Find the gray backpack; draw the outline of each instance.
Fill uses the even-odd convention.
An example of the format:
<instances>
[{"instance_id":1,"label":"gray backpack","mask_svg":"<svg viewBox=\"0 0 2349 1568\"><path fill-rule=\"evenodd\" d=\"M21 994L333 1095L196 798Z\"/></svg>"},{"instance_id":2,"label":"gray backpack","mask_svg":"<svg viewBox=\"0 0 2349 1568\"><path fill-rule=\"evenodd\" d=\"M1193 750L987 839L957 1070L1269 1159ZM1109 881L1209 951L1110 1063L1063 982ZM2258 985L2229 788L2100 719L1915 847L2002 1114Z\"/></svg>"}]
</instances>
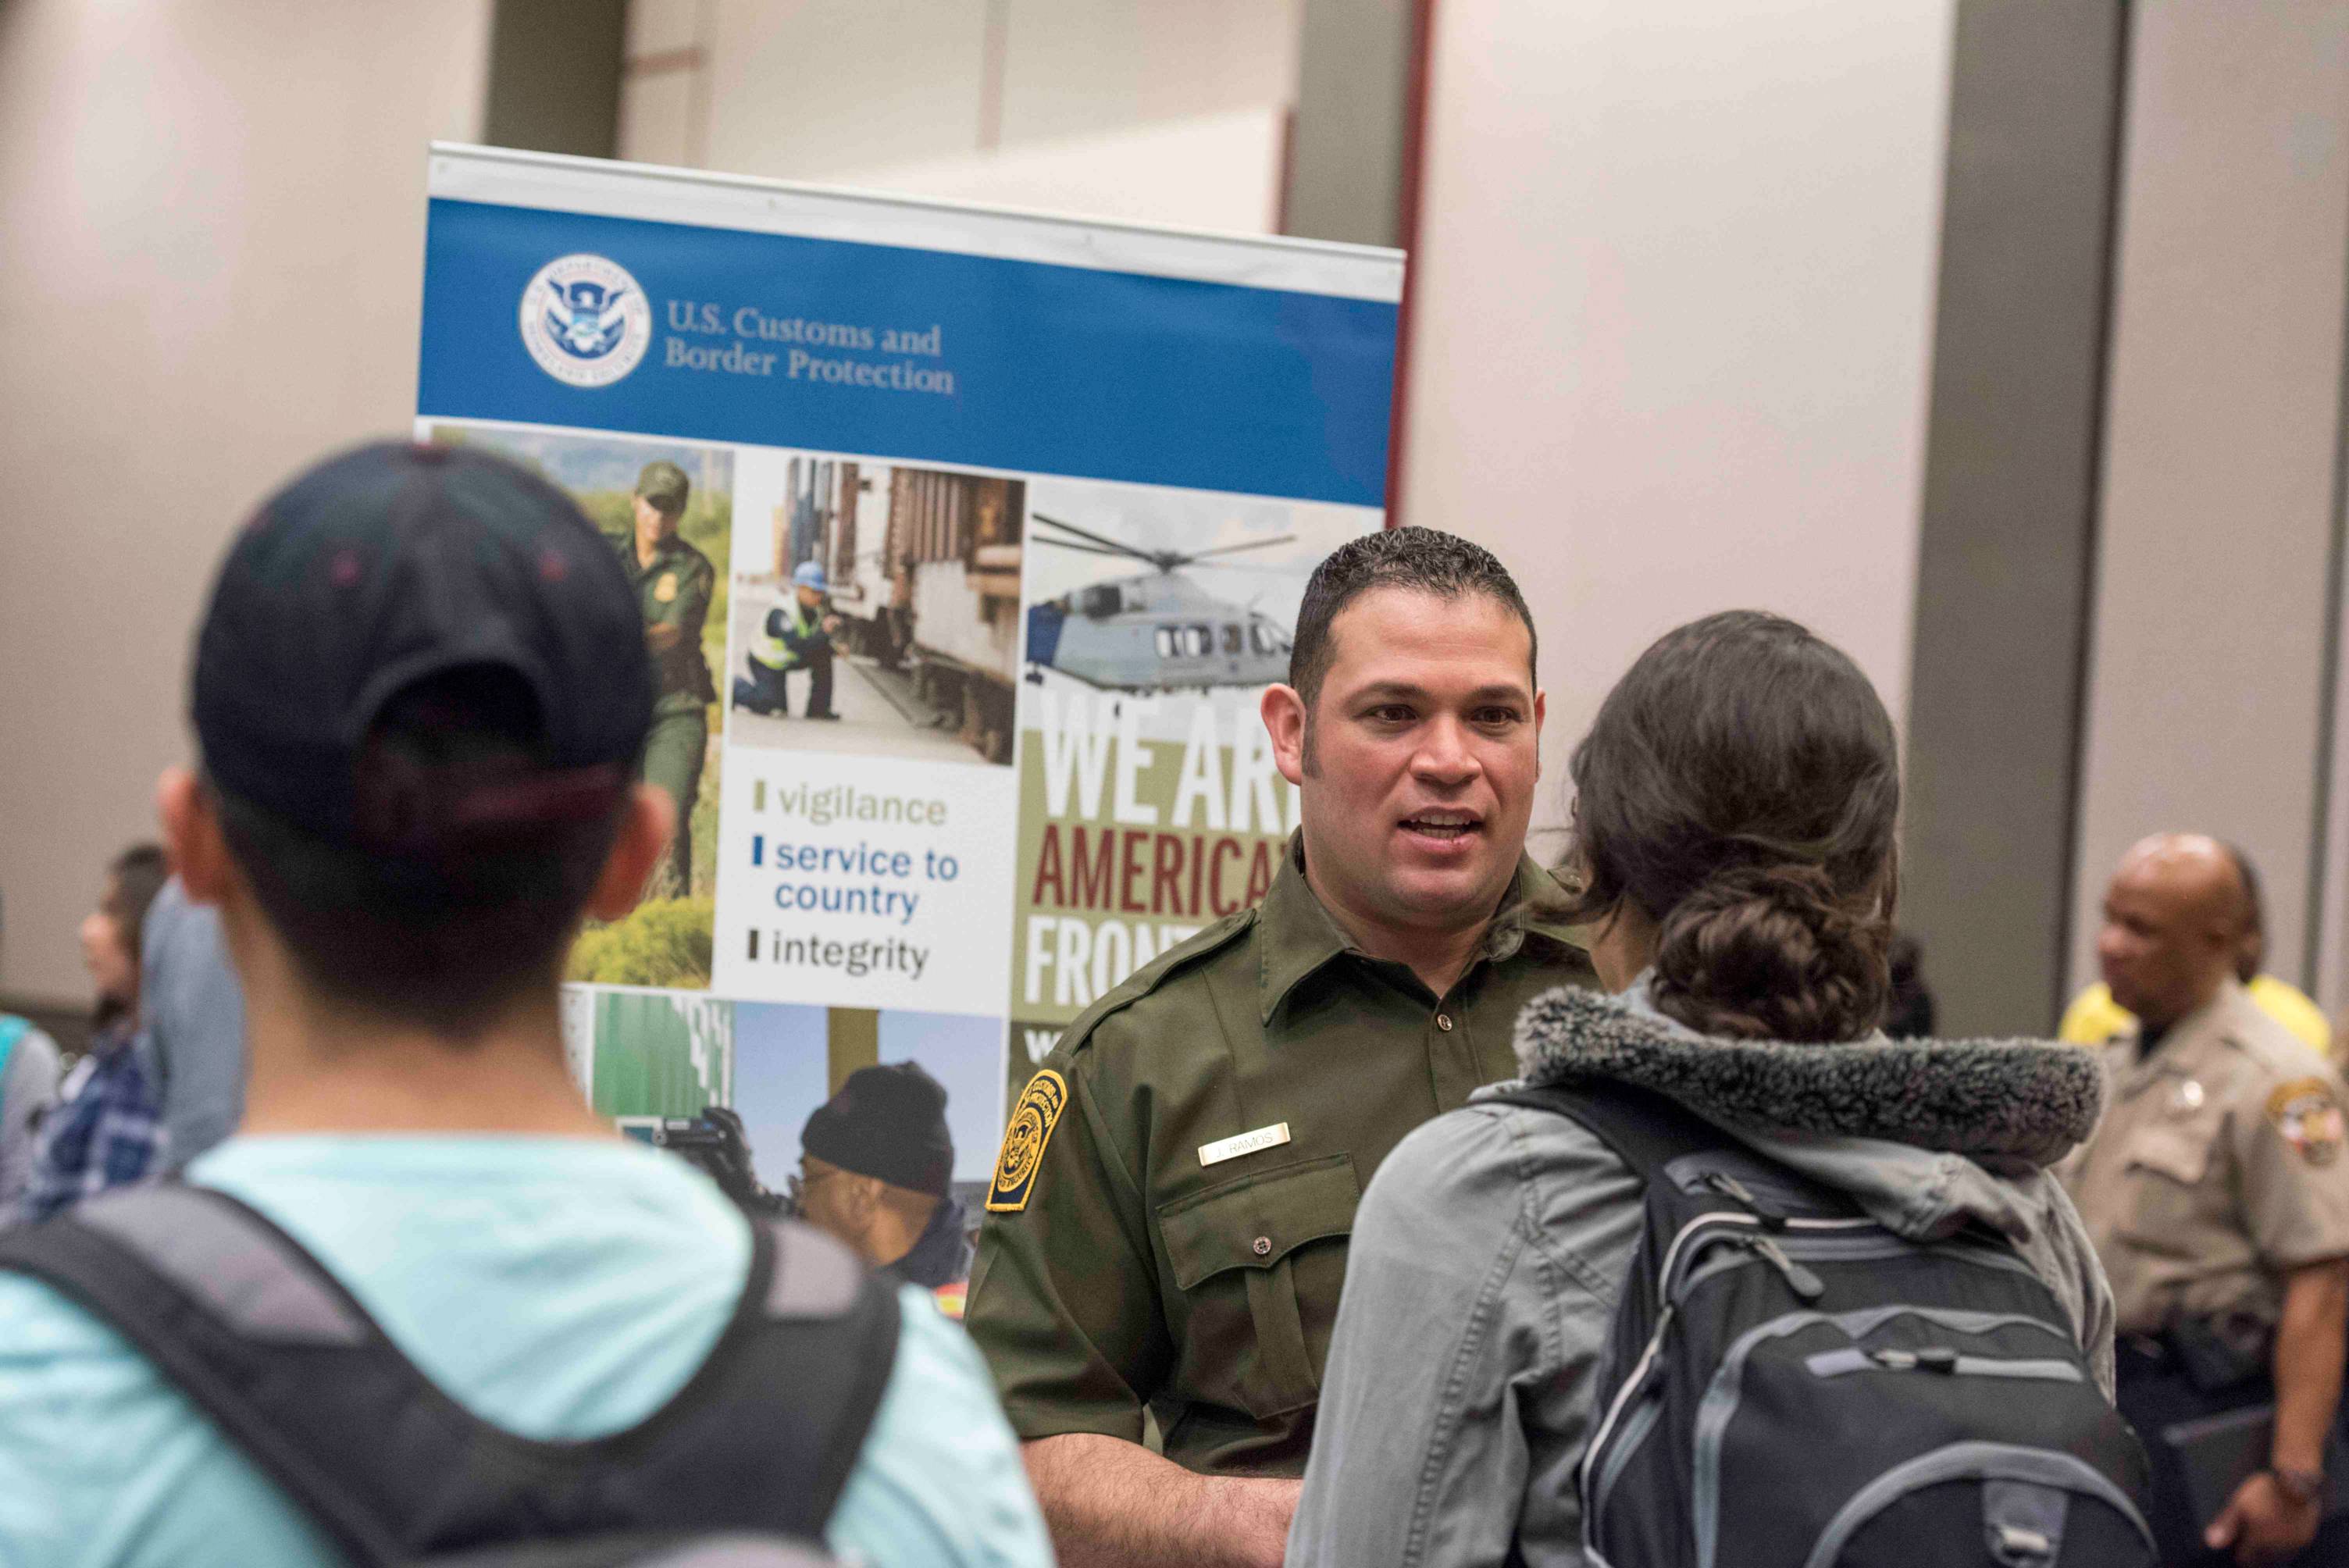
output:
<instances>
[{"instance_id":1,"label":"gray backpack","mask_svg":"<svg viewBox=\"0 0 2349 1568\"><path fill-rule=\"evenodd\" d=\"M39 1278L119 1331L312 1519L355 1565L430 1564L441 1568L816 1568L823 1530L854 1465L890 1373L899 1326L895 1297L837 1243L793 1221L754 1222L750 1276L731 1320L700 1368L667 1404L627 1430L579 1442L528 1440L479 1419L434 1386L394 1345L336 1278L273 1222L225 1193L171 1182L103 1194L43 1224L0 1232L0 1267Z\"/></svg>"},{"instance_id":2,"label":"gray backpack","mask_svg":"<svg viewBox=\"0 0 2349 1568\"><path fill-rule=\"evenodd\" d=\"M2157 1554L2146 1521L2147 1467L2140 1444L2096 1387L2068 1317L2049 1288L2002 1237L1970 1232L1927 1243L1889 1232L1837 1194L1753 1151L1665 1098L1626 1086L1513 1087L1501 1099L1581 1122L1648 1183L1642 1237L1597 1371L1595 1421L1579 1472L1585 1553L1601 1568L2153 1568Z\"/></svg>"}]
</instances>

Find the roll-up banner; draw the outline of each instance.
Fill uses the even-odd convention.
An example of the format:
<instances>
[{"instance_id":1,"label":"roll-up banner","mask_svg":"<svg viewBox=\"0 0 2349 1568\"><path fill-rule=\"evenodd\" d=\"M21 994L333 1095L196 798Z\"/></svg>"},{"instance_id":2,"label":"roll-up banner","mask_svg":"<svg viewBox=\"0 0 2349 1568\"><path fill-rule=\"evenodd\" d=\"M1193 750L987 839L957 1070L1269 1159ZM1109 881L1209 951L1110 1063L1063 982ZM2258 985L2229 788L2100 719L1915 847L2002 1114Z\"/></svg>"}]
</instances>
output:
<instances>
[{"instance_id":1,"label":"roll-up banner","mask_svg":"<svg viewBox=\"0 0 2349 1568\"><path fill-rule=\"evenodd\" d=\"M1330 548L1381 523L1402 255L1329 243L1164 231L510 151L439 145L431 150L418 418L419 438L502 452L564 486L610 539L638 593L660 685L645 772L678 799L681 835L632 916L587 930L573 954L564 1014L573 1064L598 1109L634 1130L731 1109L761 1181L778 1190L799 1165L803 1122L859 1066L914 1061L945 1088L957 1195L968 1201L988 1178L1007 1097L1078 1013L1157 954L1261 897L1298 810L1257 717L1262 687L1283 677L1305 579Z\"/></svg>"}]
</instances>

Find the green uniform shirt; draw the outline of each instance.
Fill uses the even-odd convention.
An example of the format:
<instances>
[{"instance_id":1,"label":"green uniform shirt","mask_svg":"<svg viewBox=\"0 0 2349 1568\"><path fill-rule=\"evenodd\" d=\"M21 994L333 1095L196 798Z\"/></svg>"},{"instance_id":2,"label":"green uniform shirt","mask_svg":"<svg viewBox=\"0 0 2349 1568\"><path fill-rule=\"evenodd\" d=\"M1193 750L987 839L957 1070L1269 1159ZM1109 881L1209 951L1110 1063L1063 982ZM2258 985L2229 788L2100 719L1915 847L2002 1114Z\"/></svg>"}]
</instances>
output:
<instances>
[{"instance_id":1,"label":"green uniform shirt","mask_svg":"<svg viewBox=\"0 0 2349 1568\"><path fill-rule=\"evenodd\" d=\"M1556 882L1523 859L1478 957L1445 997L1435 997L1406 965L1370 959L1350 944L1306 883L1296 839L1260 907L1230 917L1169 951L1102 996L1071 1025L1015 1108L978 1243L967 1319L1023 1439L1081 1431L1142 1441L1145 1405L1157 1416L1167 1457L1202 1473L1302 1474L1359 1194L1391 1149L1420 1124L1464 1104L1473 1088L1515 1075L1513 1025L1526 1000L1558 983L1594 983L1587 954L1549 913L1560 902Z\"/></svg>"},{"instance_id":2,"label":"green uniform shirt","mask_svg":"<svg viewBox=\"0 0 2349 1568\"><path fill-rule=\"evenodd\" d=\"M679 634L676 645L654 655L656 701L664 707L706 704L716 697L702 646L704 626L714 590L715 573L709 560L697 548L673 533L657 545L650 566L640 565L633 535L611 536L626 573L636 591L645 626L676 625Z\"/></svg>"}]
</instances>

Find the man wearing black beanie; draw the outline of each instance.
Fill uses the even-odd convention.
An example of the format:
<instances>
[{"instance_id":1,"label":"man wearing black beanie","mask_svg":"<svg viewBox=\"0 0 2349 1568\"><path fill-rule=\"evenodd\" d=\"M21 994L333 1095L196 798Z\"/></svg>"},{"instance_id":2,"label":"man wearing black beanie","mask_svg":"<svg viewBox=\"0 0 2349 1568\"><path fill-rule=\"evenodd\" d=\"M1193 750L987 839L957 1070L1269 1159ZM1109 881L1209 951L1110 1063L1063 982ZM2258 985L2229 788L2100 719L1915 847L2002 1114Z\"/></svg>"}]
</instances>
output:
<instances>
[{"instance_id":1,"label":"man wearing black beanie","mask_svg":"<svg viewBox=\"0 0 2349 1568\"><path fill-rule=\"evenodd\" d=\"M949 1191L955 1151L945 1115L945 1088L917 1065L911 1062L863 1068L850 1074L833 1098L812 1112L802 1132L802 1172L793 1185L801 1216L846 1243L883 1274L933 1290L966 1277L968 1261L963 1212Z\"/></svg>"}]
</instances>

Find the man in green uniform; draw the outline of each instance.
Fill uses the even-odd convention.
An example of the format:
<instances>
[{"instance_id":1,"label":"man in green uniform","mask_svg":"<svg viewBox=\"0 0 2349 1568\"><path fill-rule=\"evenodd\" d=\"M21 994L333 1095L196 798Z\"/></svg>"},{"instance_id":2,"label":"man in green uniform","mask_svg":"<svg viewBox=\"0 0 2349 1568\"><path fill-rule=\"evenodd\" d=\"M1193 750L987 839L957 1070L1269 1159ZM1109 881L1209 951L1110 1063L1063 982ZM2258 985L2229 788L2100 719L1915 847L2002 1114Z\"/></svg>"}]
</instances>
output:
<instances>
[{"instance_id":1,"label":"man in green uniform","mask_svg":"<svg viewBox=\"0 0 2349 1568\"><path fill-rule=\"evenodd\" d=\"M632 533L615 542L639 601L655 672L656 699L644 759L643 779L667 791L677 807L677 826L666 862L665 896L682 897L691 891L691 825L708 741L708 706L716 696L701 644L716 574L709 560L677 532L691 490L687 475L676 463L659 459L642 468L634 494Z\"/></svg>"},{"instance_id":2,"label":"man in green uniform","mask_svg":"<svg viewBox=\"0 0 2349 1568\"><path fill-rule=\"evenodd\" d=\"M1351 541L1317 568L1300 611L1288 685L1268 687L1262 707L1278 766L1301 791L1301 826L1265 900L1161 955L1078 1017L1016 1104L991 1189L973 1276L968 1324L995 1375L1064 1563L1279 1563L1297 1494L1360 1191L1401 1138L1485 1083L1515 1075L1511 1031L1522 1004L1548 986L1591 981L1588 956L1554 917L1559 890L1524 853L1544 702L1534 680L1534 628L1518 591L1496 559L1466 541L1413 527ZM1143 1447L1145 1408L1161 1425L1164 1458Z\"/></svg>"}]
</instances>

